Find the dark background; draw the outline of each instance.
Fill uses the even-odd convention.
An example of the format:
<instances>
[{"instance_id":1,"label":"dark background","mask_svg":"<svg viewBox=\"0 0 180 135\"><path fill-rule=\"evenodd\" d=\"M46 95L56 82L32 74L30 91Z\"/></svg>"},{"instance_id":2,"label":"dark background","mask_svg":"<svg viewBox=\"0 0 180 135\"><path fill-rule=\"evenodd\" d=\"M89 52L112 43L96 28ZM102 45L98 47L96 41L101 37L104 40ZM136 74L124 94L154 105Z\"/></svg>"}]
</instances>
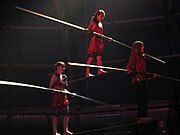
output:
<instances>
[{"instance_id":1,"label":"dark background","mask_svg":"<svg viewBox=\"0 0 180 135\"><path fill-rule=\"evenodd\" d=\"M151 54L160 58L167 63L163 64L151 59L147 59L147 71L177 78L180 78L180 74L179 70L180 66L180 1L178 0L89 0L12 0L0 1L0 79L5 80L25 83L48 87L51 71L52 73L54 63L59 60L67 62L70 61L75 62L86 63L87 55L87 47L89 36L83 32L46 19L17 10L14 6L19 6L76 24L86 28L88 23L96 10L103 9L106 13L106 17L104 21L104 34L112 37L117 40L130 46L135 40L142 40L145 45L145 52ZM93 98L112 104L116 104L134 102L133 92L131 85L131 78L125 72L111 72L102 76L69 84L69 90ZM50 102L51 94L42 90L0 85L0 105L1 109L21 107L46 107L50 106ZM158 79L149 81L149 100L152 101L156 100L173 99L179 95L180 84L171 80L160 78ZM130 53L129 49L114 43L105 41L105 50L103 54L103 61L105 66L121 67L125 67ZM85 77L85 69L82 67L76 67L68 66L66 72L69 81L80 78ZM71 98L71 104L78 104L81 106L95 106L97 105L84 100Z\"/></svg>"}]
</instances>

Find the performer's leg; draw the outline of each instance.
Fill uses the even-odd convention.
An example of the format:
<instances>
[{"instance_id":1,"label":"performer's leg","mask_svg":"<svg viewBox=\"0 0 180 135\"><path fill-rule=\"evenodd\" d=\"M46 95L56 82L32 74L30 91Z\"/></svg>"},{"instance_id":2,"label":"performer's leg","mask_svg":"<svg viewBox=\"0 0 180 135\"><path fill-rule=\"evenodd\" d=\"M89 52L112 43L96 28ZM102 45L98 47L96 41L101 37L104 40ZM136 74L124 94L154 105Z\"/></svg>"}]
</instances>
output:
<instances>
[{"instance_id":1,"label":"performer's leg","mask_svg":"<svg viewBox=\"0 0 180 135\"><path fill-rule=\"evenodd\" d=\"M68 127L69 123L69 106L66 107L62 109L65 109L63 110L65 115L64 114L63 123L63 135L72 135L73 133L69 131Z\"/></svg>"},{"instance_id":2,"label":"performer's leg","mask_svg":"<svg viewBox=\"0 0 180 135\"><path fill-rule=\"evenodd\" d=\"M138 100L137 98L138 104L138 117L146 117L147 115L147 96L145 90L144 91L140 91L138 94Z\"/></svg>"},{"instance_id":3,"label":"performer's leg","mask_svg":"<svg viewBox=\"0 0 180 135\"><path fill-rule=\"evenodd\" d=\"M86 77L94 76L91 74L90 73L90 68L88 67L86 67ZM88 57L87 64L91 64L93 60L93 57Z\"/></svg>"},{"instance_id":4,"label":"performer's leg","mask_svg":"<svg viewBox=\"0 0 180 135\"><path fill-rule=\"evenodd\" d=\"M135 93L135 94L137 102L137 120L138 122L142 122L145 121L143 122L150 120L150 118L147 118L147 103L148 103L147 99L147 95L146 82L144 81L140 82L139 82L135 84L134 83Z\"/></svg>"},{"instance_id":5,"label":"performer's leg","mask_svg":"<svg viewBox=\"0 0 180 135\"><path fill-rule=\"evenodd\" d=\"M140 87L139 91L140 89L139 94L139 102L138 100L139 104L138 102L139 106L139 116L146 117L147 115L147 105L148 103L147 98L147 94L146 83L144 80L139 87Z\"/></svg>"},{"instance_id":6,"label":"performer's leg","mask_svg":"<svg viewBox=\"0 0 180 135\"><path fill-rule=\"evenodd\" d=\"M68 131L68 130L69 117L68 116L64 116L63 121L63 133L64 131L63 135L66 135L66 131Z\"/></svg>"},{"instance_id":7,"label":"performer's leg","mask_svg":"<svg viewBox=\"0 0 180 135\"><path fill-rule=\"evenodd\" d=\"M98 66L102 66L102 57L103 56L99 55L97 57L96 55L97 64ZM98 69L98 74L101 74L106 73L108 72L101 69Z\"/></svg>"},{"instance_id":8,"label":"performer's leg","mask_svg":"<svg viewBox=\"0 0 180 135\"><path fill-rule=\"evenodd\" d=\"M54 116L52 120L52 125L53 131L53 135L56 135L57 133L57 128L58 120L58 116Z\"/></svg>"},{"instance_id":9,"label":"performer's leg","mask_svg":"<svg viewBox=\"0 0 180 135\"><path fill-rule=\"evenodd\" d=\"M72 135L73 133L69 131L68 127L69 121L69 116L64 116L63 123L63 135Z\"/></svg>"}]
</instances>

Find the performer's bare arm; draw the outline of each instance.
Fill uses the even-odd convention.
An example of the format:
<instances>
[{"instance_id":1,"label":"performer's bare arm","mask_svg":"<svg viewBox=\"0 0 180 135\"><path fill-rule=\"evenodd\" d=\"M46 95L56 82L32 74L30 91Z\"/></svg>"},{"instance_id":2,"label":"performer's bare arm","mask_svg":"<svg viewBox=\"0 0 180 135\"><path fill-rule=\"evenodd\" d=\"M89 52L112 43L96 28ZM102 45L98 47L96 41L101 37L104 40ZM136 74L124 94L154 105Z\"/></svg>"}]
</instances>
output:
<instances>
[{"instance_id":1,"label":"performer's bare arm","mask_svg":"<svg viewBox=\"0 0 180 135\"><path fill-rule=\"evenodd\" d=\"M89 31L89 32L93 31L95 26L94 26L95 24L93 23L95 22L91 20L87 28L85 29Z\"/></svg>"}]
</instances>

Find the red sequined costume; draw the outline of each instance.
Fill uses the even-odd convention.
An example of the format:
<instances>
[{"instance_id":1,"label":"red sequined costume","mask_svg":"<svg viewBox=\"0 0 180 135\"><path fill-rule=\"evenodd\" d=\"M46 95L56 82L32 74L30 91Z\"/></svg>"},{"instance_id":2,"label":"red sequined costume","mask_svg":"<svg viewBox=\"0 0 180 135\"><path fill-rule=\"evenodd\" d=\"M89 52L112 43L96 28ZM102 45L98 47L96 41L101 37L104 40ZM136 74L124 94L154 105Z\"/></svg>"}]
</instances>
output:
<instances>
[{"instance_id":1,"label":"red sequined costume","mask_svg":"<svg viewBox=\"0 0 180 135\"><path fill-rule=\"evenodd\" d=\"M127 69L129 70L132 75L132 82L134 89L135 95L137 102L137 114L138 118L146 117L147 115L147 106L148 102L147 87L146 75L144 73L146 72L145 67L145 62L141 51L140 51L143 45L143 43L135 42L127 65ZM138 51L133 51L135 50L140 50Z\"/></svg>"},{"instance_id":2,"label":"red sequined costume","mask_svg":"<svg viewBox=\"0 0 180 135\"><path fill-rule=\"evenodd\" d=\"M145 62L143 57L141 56L139 56L135 54L131 54L129 58L128 64L127 65L127 69L128 69L133 73L134 73L132 77L132 82L133 84L138 82L141 81L146 80L146 76L141 73L145 73L146 69L145 71Z\"/></svg>"},{"instance_id":3,"label":"red sequined costume","mask_svg":"<svg viewBox=\"0 0 180 135\"><path fill-rule=\"evenodd\" d=\"M68 101L69 103L67 96L64 94L57 92L52 92L52 96L51 105L52 109L57 109L59 107L64 107L68 106ZM54 79L55 77L55 79L52 84L51 83L49 87L51 88L64 90L63 89L65 88L65 84L63 83L61 83L60 79L60 75L58 75L54 73L52 76Z\"/></svg>"},{"instance_id":4,"label":"red sequined costume","mask_svg":"<svg viewBox=\"0 0 180 135\"><path fill-rule=\"evenodd\" d=\"M102 39L101 38L94 35L92 35L89 43L88 51L88 55L90 56L94 56L101 55L104 49L104 44ZM102 34L103 34L103 26L98 26L98 23L94 22L96 21L91 20L90 24L89 22L88 30L91 31L96 32ZM101 25L103 24L101 23L100 23Z\"/></svg>"}]
</instances>

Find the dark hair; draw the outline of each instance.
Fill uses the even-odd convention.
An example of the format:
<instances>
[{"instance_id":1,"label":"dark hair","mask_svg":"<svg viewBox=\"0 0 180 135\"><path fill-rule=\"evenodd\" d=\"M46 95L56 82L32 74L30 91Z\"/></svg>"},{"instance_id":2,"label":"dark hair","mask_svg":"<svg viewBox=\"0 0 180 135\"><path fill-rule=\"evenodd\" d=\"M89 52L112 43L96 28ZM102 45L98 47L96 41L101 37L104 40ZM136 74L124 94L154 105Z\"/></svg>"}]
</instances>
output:
<instances>
[{"instance_id":1,"label":"dark hair","mask_svg":"<svg viewBox=\"0 0 180 135\"><path fill-rule=\"evenodd\" d=\"M141 56L142 54L141 49L142 45L143 47L144 45L142 41L135 41L133 44L131 52L133 54L137 54L135 55Z\"/></svg>"},{"instance_id":2,"label":"dark hair","mask_svg":"<svg viewBox=\"0 0 180 135\"><path fill-rule=\"evenodd\" d=\"M54 70L57 70L57 67L61 65L65 67L65 63L61 61L57 61L54 66Z\"/></svg>"},{"instance_id":3,"label":"dark hair","mask_svg":"<svg viewBox=\"0 0 180 135\"><path fill-rule=\"evenodd\" d=\"M103 10L98 10L94 15L92 18L92 20L97 23L98 23L97 18L98 15L103 14L105 17L105 11Z\"/></svg>"}]
</instances>

